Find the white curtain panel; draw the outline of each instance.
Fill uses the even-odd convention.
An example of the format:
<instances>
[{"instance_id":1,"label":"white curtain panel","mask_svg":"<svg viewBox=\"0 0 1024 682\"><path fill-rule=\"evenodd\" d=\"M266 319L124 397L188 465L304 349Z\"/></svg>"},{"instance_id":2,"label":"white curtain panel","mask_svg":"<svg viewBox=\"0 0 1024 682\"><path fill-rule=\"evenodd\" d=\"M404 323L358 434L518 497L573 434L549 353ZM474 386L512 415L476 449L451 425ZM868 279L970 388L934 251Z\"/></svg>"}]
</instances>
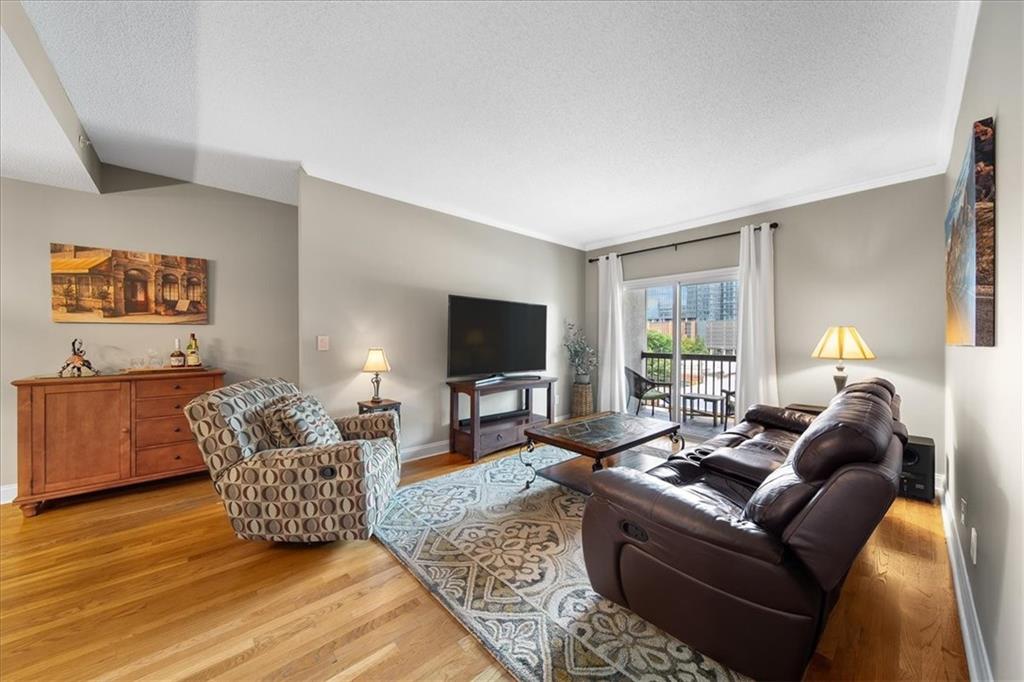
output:
<instances>
[{"instance_id":1,"label":"white curtain panel","mask_svg":"<svg viewBox=\"0 0 1024 682\"><path fill-rule=\"evenodd\" d=\"M773 232L767 222L759 226L751 225L743 226L740 231L739 284L740 289L738 322L736 411L739 419L750 405L757 403L779 405L777 381L775 346L774 279Z\"/></svg>"},{"instance_id":2,"label":"white curtain panel","mask_svg":"<svg viewBox=\"0 0 1024 682\"><path fill-rule=\"evenodd\" d=\"M625 412L627 408L627 390L625 376L625 359L622 314L623 281L621 259L613 253L599 258L598 267L598 410L603 411Z\"/></svg>"}]
</instances>

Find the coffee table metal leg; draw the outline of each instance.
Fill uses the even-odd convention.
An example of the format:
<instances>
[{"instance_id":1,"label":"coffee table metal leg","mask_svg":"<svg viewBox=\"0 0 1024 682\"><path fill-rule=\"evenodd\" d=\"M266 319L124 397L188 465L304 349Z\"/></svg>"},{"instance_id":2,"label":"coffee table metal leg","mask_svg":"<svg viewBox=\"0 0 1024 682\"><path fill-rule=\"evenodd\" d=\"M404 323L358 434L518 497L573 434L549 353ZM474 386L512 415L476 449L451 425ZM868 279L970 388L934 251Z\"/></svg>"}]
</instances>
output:
<instances>
[{"instance_id":1,"label":"coffee table metal leg","mask_svg":"<svg viewBox=\"0 0 1024 682\"><path fill-rule=\"evenodd\" d=\"M535 445L532 440L528 440L519 450L518 456L522 464L523 464L530 470L530 477L525 484L524 489L529 489L536 478L537 474L532 463L526 460L523 456L524 451L531 453L535 450Z\"/></svg>"}]
</instances>

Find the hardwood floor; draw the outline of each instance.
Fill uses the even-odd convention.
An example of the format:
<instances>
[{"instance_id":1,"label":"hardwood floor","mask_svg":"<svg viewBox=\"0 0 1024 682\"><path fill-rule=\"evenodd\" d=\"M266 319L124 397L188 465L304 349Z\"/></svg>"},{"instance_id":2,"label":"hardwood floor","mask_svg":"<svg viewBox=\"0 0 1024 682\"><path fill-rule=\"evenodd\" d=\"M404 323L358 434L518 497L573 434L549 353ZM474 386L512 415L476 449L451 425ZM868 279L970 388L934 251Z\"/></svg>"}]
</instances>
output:
<instances>
[{"instance_id":1,"label":"hardwood floor","mask_svg":"<svg viewBox=\"0 0 1024 682\"><path fill-rule=\"evenodd\" d=\"M57 505L28 520L9 504L0 507L0 667L4 680L141 679L459 679L509 679L507 674L471 635L378 543L336 543L317 547L272 545L235 539L208 480L205 476ZM805 679L968 679L939 510L936 505L898 500L858 559ZM448 454L404 465L403 484L466 467L465 457Z\"/></svg>"}]
</instances>

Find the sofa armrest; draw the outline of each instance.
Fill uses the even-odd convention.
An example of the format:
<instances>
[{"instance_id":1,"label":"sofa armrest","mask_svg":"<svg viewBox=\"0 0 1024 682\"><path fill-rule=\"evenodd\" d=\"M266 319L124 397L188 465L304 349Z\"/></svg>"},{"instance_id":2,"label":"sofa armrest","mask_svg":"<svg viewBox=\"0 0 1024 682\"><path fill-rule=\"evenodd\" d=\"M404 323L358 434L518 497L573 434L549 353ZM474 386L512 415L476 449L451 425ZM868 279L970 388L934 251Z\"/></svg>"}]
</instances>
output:
<instances>
[{"instance_id":1,"label":"sofa armrest","mask_svg":"<svg viewBox=\"0 0 1024 682\"><path fill-rule=\"evenodd\" d=\"M592 497L603 499L612 505L674 533L678 533L725 550L754 558L772 564L782 563L784 549L779 540L742 517L742 509L725 495L709 485L700 482L677 486L640 471L621 467L599 471L591 478Z\"/></svg>"},{"instance_id":2,"label":"sofa armrest","mask_svg":"<svg viewBox=\"0 0 1024 682\"><path fill-rule=\"evenodd\" d=\"M400 452L400 429L398 415L395 411L385 411L337 418L335 422L342 434L344 441L361 440L371 440L379 438L389 438L394 443L396 451Z\"/></svg>"},{"instance_id":3,"label":"sofa armrest","mask_svg":"<svg viewBox=\"0 0 1024 682\"><path fill-rule=\"evenodd\" d=\"M755 488L761 484L771 473L781 465L784 459L782 455L761 449L744 448L741 443L739 447L720 447L713 451L702 459L700 464L701 468L741 481Z\"/></svg>"},{"instance_id":4,"label":"sofa armrest","mask_svg":"<svg viewBox=\"0 0 1024 682\"><path fill-rule=\"evenodd\" d=\"M239 465L279 467L306 466L318 463L352 464L365 462L369 455L369 447L359 442L343 442L330 445L313 445L271 449L261 451L254 457L245 460Z\"/></svg>"},{"instance_id":5,"label":"sofa armrest","mask_svg":"<svg viewBox=\"0 0 1024 682\"><path fill-rule=\"evenodd\" d=\"M810 424L814 421L815 417L805 412L763 404L754 404L748 408L744 416L744 421L753 422L778 428L796 433L803 433Z\"/></svg>"}]
</instances>

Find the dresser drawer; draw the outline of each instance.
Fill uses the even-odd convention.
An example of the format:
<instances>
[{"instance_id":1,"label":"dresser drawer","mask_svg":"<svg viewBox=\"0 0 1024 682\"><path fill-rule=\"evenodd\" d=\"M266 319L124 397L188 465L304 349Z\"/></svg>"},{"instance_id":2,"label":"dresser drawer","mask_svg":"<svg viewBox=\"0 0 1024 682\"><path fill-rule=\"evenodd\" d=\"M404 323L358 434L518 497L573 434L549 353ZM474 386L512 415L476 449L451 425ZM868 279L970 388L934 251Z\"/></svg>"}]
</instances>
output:
<instances>
[{"instance_id":1,"label":"dresser drawer","mask_svg":"<svg viewBox=\"0 0 1024 682\"><path fill-rule=\"evenodd\" d=\"M184 395L172 397L144 399L136 401L136 419L146 419L155 417L176 416L182 415L184 407L192 398Z\"/></svg>"},{"instance_id":2,"label":"dresser drawer","mask_svg":"<svg viewBox=\"0 0 1024 682\"><path fill-rule=\"evenodd\" d=\"M170 396L181 396L188 400L200 394L213 389L215 378L210 376L194 377L183 376L179 378L157 379L140 381L136 382L136 397L141 398Z\"/></svg>"},{"instance_id":3,"label":"dresser drawer","mask_svg":"<svg viewBox=\"0 0 1024 682\"><path fill-rule=\"evenodd\" d=\"M192 436L187 419L184 415L135 421L135 431L136 447L139 448L191 440Z\"/></svg>"},{"instance_id":4,"label":"dresser drawer","mask_svg":"<svg viewBox=\"0 0 1024 682\"><path fill-rule=\"evenodd\" d=\"M200 466L204 464L200 451L194 442L184 442L177 444L136 450L136 476L142 476L155 474Z\"/></svg>"}]
</instances>

